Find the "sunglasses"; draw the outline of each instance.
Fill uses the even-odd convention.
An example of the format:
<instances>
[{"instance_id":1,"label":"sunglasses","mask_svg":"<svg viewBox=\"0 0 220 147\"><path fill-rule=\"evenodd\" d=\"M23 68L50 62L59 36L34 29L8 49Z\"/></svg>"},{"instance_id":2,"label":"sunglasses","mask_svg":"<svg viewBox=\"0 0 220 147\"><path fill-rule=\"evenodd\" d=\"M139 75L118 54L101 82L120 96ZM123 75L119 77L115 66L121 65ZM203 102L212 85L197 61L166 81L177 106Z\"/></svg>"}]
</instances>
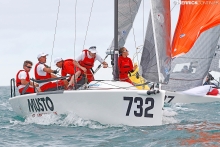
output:
<instances>
[{"instance_id":1,"label":"sunglasses","mask_svg":"<svg viewBox=\"0 0 220 147\"><path fill-rule=\"evenodd\" d=\"M96 49L96 46L93 46L88 49Z\"/></svg>"},{"instance_id":2,"label":"sunglasses","mask_svg":"<svg viewBox=\"0 0 220 147\"><path fill-rule=\"evenodd\" d=\"M31 68L33 68L29 66L25 66L30 69Z\"/></svg>"}]
</instances>

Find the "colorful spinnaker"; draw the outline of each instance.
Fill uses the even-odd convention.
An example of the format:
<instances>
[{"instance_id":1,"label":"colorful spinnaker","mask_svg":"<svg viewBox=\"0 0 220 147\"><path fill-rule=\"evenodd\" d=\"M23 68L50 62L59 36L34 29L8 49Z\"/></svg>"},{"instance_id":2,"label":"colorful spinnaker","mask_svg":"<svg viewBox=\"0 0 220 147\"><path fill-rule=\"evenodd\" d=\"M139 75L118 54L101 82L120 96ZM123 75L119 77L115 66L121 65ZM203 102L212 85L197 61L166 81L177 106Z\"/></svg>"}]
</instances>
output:
<instances>
[{"instance_id":1,"label":"colorful spinnaker","mask_svg":"<svg viewBox=\"0 0 220 147\"><path fill-rule=\"evenodd\" d=\"M172 57L178 56L186 53L190 50L201 33L211 28L220 24L220 0L209 1L205 0L197 0L192 2L191 0L181 0L181 3L179 17L174 36L172 44Z\"/></svg>"}]
</instances>

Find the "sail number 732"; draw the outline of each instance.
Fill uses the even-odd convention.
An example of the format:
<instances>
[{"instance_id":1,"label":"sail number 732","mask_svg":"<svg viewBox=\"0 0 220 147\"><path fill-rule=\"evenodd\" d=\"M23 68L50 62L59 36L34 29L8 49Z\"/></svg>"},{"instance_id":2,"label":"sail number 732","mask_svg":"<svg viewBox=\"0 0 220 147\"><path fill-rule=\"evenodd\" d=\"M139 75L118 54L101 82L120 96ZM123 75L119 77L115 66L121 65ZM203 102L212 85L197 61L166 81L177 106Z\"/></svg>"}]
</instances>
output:
<instances>
[{"instance_id":1,"label":"sail number 732","mask_svg":"<svg viewBox=\"0 0 220 147\"><path fill-rule=\"evenodd\" d=\"M136 98L130 97L124 97L125 102L126 101L129 101L127 110L126 115L127 116L131 115L130 114L131 108L133 103L137 103L137 107L135 111L134 110L134 115L137 117L142 117L144 113L144 117L148 117L153 118L153 114L148 113L148 111L154 108L154 99L150 97L147 97L145 100L140 97L134 97ZM150 103L150 106L149 106L145 108L145 106L143 109L143 105L144 103L146 104Z\"/></svg>"}]
</instances>

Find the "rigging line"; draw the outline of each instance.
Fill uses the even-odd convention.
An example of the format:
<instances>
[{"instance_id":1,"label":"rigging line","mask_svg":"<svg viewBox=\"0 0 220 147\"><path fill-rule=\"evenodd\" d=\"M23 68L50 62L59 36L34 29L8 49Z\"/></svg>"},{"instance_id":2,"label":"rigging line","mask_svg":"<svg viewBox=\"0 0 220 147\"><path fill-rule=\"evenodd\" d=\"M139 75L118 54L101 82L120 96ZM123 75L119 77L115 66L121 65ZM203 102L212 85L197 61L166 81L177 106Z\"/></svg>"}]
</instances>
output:
<instances>
[{"instance_id":1,"label":"rigging line","mask_svg":"<svg viewBox=\"0 0 220 147\"><path fill-rule=\"evenodd\" d=\"M76 0L75 5L75 32L74 45L74 60L75 58L75 52L76 38L76 12L77 4L77 0Z\"/></svg>"},{"instance_id":2,"label":"rigging line","mask_svg":"<svg viewBox=\"0 0 220 147\"><path fill-rule=\"evenodd\" d=\"M129 4L130 12L131 20L130 18L131 21L133 33L134 39L135 47L136 49L136 43L134 29L132 19L131 5L131 4L130 0L129 0ZM136 52L137 54L137 49ZM137 58L137 60L138 60L138 59Z\"/></svg>"},{"instance_id":3,"label":"rigging line","mask_svg":"<svg viewBox=\"0 0 220 147\"><path fill-rule=\"evenodd\" d=\"M51 57L50 66L51 67L52 58L53 54L53 52L55 41L56 32L58 19L59 13L60 4L60 0L59 1L58 9L57 16L56 23L54 37L53 44Z\"/></svg>"},{"instance_id":4,"label":"rigging line","mask_svg":"<svg viewBox=\"0 0 220 147\"><path fill-rule=\"evenodd\" d=\"M130 0L129 0L129 4L130 10L131 21L133 33L134 39L135 47L136 49L136 43L134 29L132 19L131 4Z\"/></svg>"},{"instance_id":5,"label":"rigging line","mask_svg":"<svg viewBox=\"0 0 220 147\"><path fill-rule=\"evenodd\" d=\"M93 0L91 9L88 23L86 33L84 42L83 46L83 50L84 48L86 39L89 25L92 12L94 1L95 0Z\"/></svg>"},{"instance_id":6,"label":"rigging line","mask_svg":"<svg viewBox=\"0 0 220 147\"><path fill-rule=\"evenodd\" d=\"M175 1L173 2L174 4L173 8L171 8L170 12L172 12L172 11L177 4L177 2Z\"/></svg>"}]
</instances>

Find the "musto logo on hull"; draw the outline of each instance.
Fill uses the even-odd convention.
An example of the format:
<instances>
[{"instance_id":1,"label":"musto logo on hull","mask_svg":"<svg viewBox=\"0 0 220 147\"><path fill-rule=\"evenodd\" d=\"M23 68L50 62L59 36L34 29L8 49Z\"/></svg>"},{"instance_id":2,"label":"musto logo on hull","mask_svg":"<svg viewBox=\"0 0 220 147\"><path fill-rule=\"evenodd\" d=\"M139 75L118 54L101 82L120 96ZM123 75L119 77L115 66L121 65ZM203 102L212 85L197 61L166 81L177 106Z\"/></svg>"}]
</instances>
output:
<instances>
[{"instance_id":1,"label":"musto logo on hull","mask_svg":"<svg viewBox=\"0 0 220 147\"><path fill-rule=\"evenodd\" d=\"M39 98L31 99L27 99L28 102L29 112L39 112L52 111L54 110L54 106L52 100L48 97L44 98Z\"/></svg>"}]
</instances>

